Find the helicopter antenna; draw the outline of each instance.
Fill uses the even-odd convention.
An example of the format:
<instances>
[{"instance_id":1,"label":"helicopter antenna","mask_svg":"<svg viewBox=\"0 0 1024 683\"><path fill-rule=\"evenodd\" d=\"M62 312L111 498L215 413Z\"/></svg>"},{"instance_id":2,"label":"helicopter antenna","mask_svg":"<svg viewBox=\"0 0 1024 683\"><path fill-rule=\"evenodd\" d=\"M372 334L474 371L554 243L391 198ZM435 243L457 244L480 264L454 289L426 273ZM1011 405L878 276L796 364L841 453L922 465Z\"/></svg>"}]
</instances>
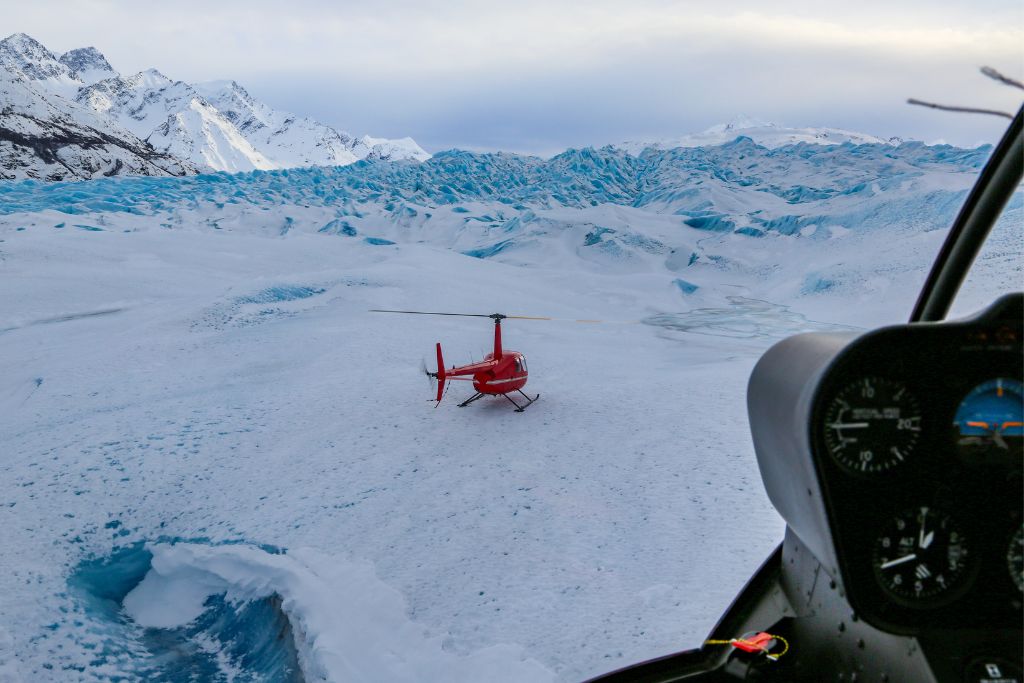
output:
<instances>
[{"instance_id":1,"label":"helicopter antenna","mask_svg":"<svg viewBox=\"0 0 1024 683\"><path fill-rule=\"evenodd\" d=\"M1009 113L996 110L938 104L924 101L913 98L908 98L907 103L913 105L917 105L939 110L966 113L974 113L999 116L1011 119L1014 117Z\"/></svg>"},{"instance_id":2,"label":"helicopter antenna","mask_svg":"<svg viewBox=\"0 0 1024 683\"><path fill-rule=\"evenodd\" d=\"M966 113L974 113L1004 117L1013 120L1013 114L1003 111L980 108L938 104L913 98L909 98L906 103L939 110ZM983 75L1006 85L1024 90L1024 83L1011 78L1004 75L992 67L984 66L980 70Z\"/></svg>"},{"instance_id":3,"label":"helicopter antenna","mask_svg":"<svg viewBox=\"0 0 1024 683\"><path fill-rule=\"evenodd\" d=\"M1002 84L1024 90L1024 83L1008 77L1002 74L992 67L985 66L981 68L981 73L986 76L1002 83Z\"/></svg>"}]
</instances>

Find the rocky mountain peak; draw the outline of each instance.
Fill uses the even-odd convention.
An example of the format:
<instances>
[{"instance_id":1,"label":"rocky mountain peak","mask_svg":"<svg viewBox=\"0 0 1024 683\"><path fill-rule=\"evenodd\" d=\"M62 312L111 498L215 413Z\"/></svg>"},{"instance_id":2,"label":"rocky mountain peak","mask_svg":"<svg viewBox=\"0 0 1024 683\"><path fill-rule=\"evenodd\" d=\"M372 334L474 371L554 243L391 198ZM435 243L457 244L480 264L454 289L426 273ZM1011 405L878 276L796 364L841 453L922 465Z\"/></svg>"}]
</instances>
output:
<instances>
[{"instance_id":1,"label":"rocky mountain peak","mask_svg":"<svg viewBox=\"0 0 1024 683\"><path fill-rule=\"evenodd\" d=\"M0 41L0 65L15 73L19 73L30 80L44 80L58 78L73 79L73 74L69 68L59 62L56 56L40 43L25 33L15 33Z\"/></svg>"},{"instance_id":2,"label":"rocky mountain peak","mask_svg":"<svg viewBox=\"0 0 1024 683\"><path fill-rule=\"evenodd\" d=\"M55 55L33 38L25 33L19 32L8 36L0 42L0 50L16 52L28 56L56 59Z\"/></svg>"},{"instance_id":3,"label":"rocky mountain peak","mask_svg":"<svg viewBox=\"0 0 1024 683\"><path fill-rule=\"evenodd\" d=\"M155 68L150 68L130 76L125 80L133 87L158 88L165 87L174 83L174 81Z\"/></svg>"},{"instance_id":4,"label":"rocky mountain peak","mask_svg":"<svg viewBox=\"0 0 1024 683\"><path fill-rule=\"evenodd\" d=\"M64 65L82 80L84 84L89 84L118 75L102 53L95 48L91 47L78 48L67 52L60 57L59 62Z\"/></svg>"}]
</instances>

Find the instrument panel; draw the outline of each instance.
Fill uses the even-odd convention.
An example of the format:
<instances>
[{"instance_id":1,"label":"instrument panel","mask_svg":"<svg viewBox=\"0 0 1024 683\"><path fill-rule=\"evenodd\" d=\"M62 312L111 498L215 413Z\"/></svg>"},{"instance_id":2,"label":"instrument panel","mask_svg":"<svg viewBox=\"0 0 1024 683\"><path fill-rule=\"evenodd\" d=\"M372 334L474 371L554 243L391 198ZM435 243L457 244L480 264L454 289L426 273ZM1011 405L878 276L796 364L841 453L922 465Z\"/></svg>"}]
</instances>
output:
<instances>
[{"instance_id":1,"label":"instrument panel","mask_svg":"<svg viewBox=\"0 0 1024 683\"><path fill-rule=\"evenodd\" d=\"M821 375L811 404L810 445L841 575L851 605L869 621L905 632L925 624L932 627L998 626L1019 627L1024 589L1024 479L1024 394L1020 316L1003 313L965 322L908 325L886 328L857 338L839 353Z\"/></svg>"}]
</instances>

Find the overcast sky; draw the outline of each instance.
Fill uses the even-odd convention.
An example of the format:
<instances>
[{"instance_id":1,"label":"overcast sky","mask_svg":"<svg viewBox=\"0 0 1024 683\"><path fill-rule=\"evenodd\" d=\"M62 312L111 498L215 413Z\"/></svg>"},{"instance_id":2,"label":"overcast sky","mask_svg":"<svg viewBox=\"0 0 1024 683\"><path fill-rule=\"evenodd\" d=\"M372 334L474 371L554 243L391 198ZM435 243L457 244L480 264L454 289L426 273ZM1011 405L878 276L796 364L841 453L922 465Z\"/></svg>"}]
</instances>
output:
<instances>
[{"instance_id":1,"label":"overcast sky","mask_svg":"<svg viewBox=\"0 0 1024 683\"><path fill-rule=\"evenodd\" d=\"M971 146L996 140L1008 121L1004 119L937 112L904 104L907 97L1015 111L1024 94L980 76L978 66L990 65L1017 79L1024 78L1024 1L978 0L972 2L864 0L834 3L793 1L670 2L661 0L473 2L466 0L287 1L181 0L160 3L141 0L0 0L0 35L25 31L57 53L81 46L95 45L122 74L154 66L173 78L193 81L232 78L272 106L311 116L352 133L392 137L411 136L431 152L452 147L551 154L570 146L598 145L627 139L671 137L701 130L741 113L791 126L827 126Z\"/></svg>"}]
</instances>

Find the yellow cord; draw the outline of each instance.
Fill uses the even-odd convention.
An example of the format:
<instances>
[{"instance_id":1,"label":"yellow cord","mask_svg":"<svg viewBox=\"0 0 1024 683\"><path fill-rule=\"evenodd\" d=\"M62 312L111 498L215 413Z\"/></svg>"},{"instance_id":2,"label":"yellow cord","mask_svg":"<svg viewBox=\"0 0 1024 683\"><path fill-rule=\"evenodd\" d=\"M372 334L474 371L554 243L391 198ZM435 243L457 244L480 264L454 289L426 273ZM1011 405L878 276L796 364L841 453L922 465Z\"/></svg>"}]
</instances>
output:
<instances>
[{"instance_id":1,"label":"yellow cord","mask_svg":"<svg viewBox=\"0 0 1024 683\"><path fill-rule=\"evenodd\" d=\"M767 649L760 648L769 660L775 661L788 652L789 648L788 640L780 636L772 634L768 634L772 638L782 643L783 647L782 651L776 654L769 653ZM742 638L736 638L728 640L709 640L705 641L705 645L734 645L737 643L742 643L751 646L756 646L755 644Z\"/></svg>"}]
</instances>

